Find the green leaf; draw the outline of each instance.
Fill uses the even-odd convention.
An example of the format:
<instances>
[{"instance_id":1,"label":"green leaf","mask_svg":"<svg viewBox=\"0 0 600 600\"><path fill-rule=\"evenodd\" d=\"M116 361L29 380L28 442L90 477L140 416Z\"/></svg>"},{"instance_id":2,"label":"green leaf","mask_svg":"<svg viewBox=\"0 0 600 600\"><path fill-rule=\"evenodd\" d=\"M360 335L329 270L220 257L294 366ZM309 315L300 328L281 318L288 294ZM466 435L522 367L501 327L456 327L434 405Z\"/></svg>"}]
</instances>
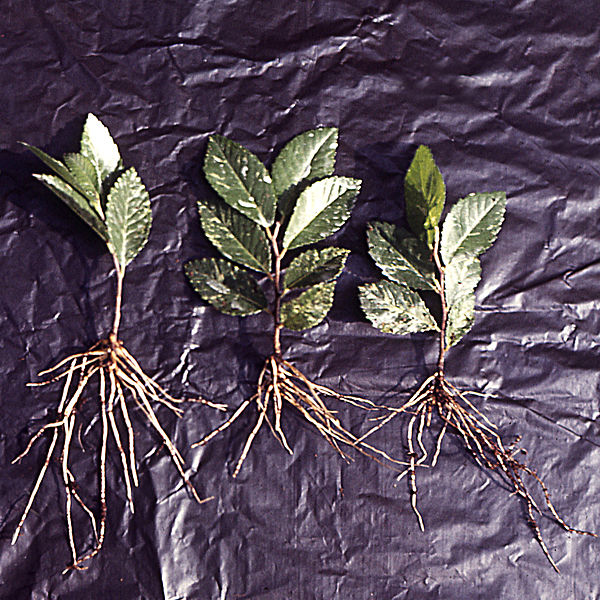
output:
<instances>
[{"instance_id":1,"label":"green leaf","mask_svg":"<svg viewBox=\"0 0 600 600\"><path fill-rule=\"evenodd\" d=\"M108 242L108 235L106 226L96 213L91 208L87 200L81 194L62 179L56 176L35 174L34 177L40 181L53 192L95 231L104 241Z\"/></svg>"},{"instance_id":2,"label":"green leaf","mask_svg":"<svg viewBox=\"0 0 600 600\"><path fill-rule=\"evenodd\" d=\"M313 286L303 292L298 296L282 304L281 311L281 317L283 325L290 329L298 331L311 328L321 323L331 308L333 301L335 286L335 281L325 283L321 283Z\"/></svg>"},{"instance_id":3,"label":"green leaf","mask_svg":"<svg viewBox=\"0 0 600 600\"><path fill-rule=\"evenodd\" d=\"M232 207L263 227L267 227L273 224L275 215L276 198L271 178L266 169L256 156L240 145L220 135L212 135L209 140L204 165L204 171L207 179L216 192Z\"/></svg>"},{"instance_id":4,"label":"green leaf","mask_svg":"<svg viewBox=\"0 0 600 600\"><path fill-rule=\"evenodd\" d=\"M448 313L446 328L446 347L454 346L472 327L474 322L474 316L475 298L474 294L470 294L463 297L453 304Z\"/></svg>"},{"instance_id":5,"label":"green leaf","mask_svg":"<svg viewBox=\"0 0 600 600\"><path fill-rule=\"evenodd\" d=\"M324 239L339 230L348 219L361 185L361 180L344 177L334 176L315 182L303 191L297 202L284 235L283 248L292 249Z\"/></svg>"},{"instance_id":6,"label":"green leaf","mask_svg":"<svg viewBox=\"0 0 600 600\"><path fill-rule=\"evenodd\" d=\"M284 289L300 288L337 279L337 277L341 274L350 251L345 249L330 247L319 250L317 249L309 249L294 258L286 270L284 280Z\"/></svg>"},{"instance_id":7,"label":"green leaf","mask_svg":"<svg viewBox=\"0 0 600 600\"><path fill-rule=\"evenodd\" d=\"M378 282L364 285L359 287L359 291L361 306L368 319L375 327L384 332L401 335L432 330L439 331L437 324L417 292L411 290L405 285L383 280Z\"/></svg>"},{"instance_id":8,"label":"green leaf","mask_svg":"<svg viewBox=\"0 0 600 600\"><path fill-rule=\"evenodd\" d=\"M100 198L101 188L98 187L98 183L96 171L94 166L83 154L71 153L64 156L65 163L76 182L76 187L88 200L93 209L94 209L102 219L104 215Z\"/></svg>"},{"instance_id":9,"label":"green leaf","mask_svg":"<svg viewBox=\"0 0 600 600\"><path fill-rule=\"evenodd\" d=\"M338 138L338 128L320 128L313 130L307 131L293 138L282 150L274 162L271 170L275 192L279 198L279 210L285 216L289 216L294 203L302 189L301 183L305 183L328 176L333 174Z\"/></svg>"},{"instance_id":10,"label":"green leaf","mask_svg":"<svg viewBox=\"0 0 600 600\"><path fill-rule=\"evenodd\" d=\"M288 189L304 180L319 179L333 174L338 141L338 128L320 128L313 130L307 131L293 138L282 150L272 165L273 184L277 195L279 196Z\"/></svg>"},{"instance_id":11,"label":"green leaf","mask_svg":"<svg viewBox=\"0 0 600 600\"><path fill-rule=\"evenodd\" d=\"M437 282L435 278L434 264L431 259L431 252L425 244L416 238L409 236L391 223L373 222L368 231L369 253L384 275L397 283L405 284L414 289L419 289L437 291Z\"/></svg>"},{"instance_id":12,"label":"green leaf","mask_svg":"<svg viewBox=\"0 0 600 600\"><path fill-rule=\"evenodd\" d=\"M81 139L81 144L80 153L90 161L95 168L98 178L98 188L100 189L103 183L121 167L121 159L118 148L113 140L107 127L93 114L89 112L85 122Z\"/></svg>"},{"instance_id":13,"label":"green leaf","mask_svg":"<svg viewBox=\"0 0 600 600\"><path fill-rule=\"evenodd\" d=\"M479 258L462 255L456 255L445 269L445 296L447 308L450 308L465 297L473 294L481 278L481 268Z\"/></svg>"},{"instance_id":14,"label":"green leaf","mask_svg":"<svg viewBox=\"0 0 600 600\"><path fill-rule=\"evenodd\" d=\"M471 194L460 200L453 206L445 220L441 238L441 254L444 264L448 265L454 256L461 254L475 257L486 251L496 238L504 218L506 201L506 194L502 192Z\"/></svg>"},{"instance_id":15,"label":"green leaf","mask_svg":"<svg viewBox=\"0 0 600 600\"><path fill-rule=\"evenodd\" d=\"M222 202L198 203L198 207L202 226L207 237L224 256L240 264L255 270L266 273L270 273L271 254L267 239L263 229L259 228L256 224L237 211Z\"/></svg>"},{"instance_id":16,"label":"green leaf","mask_svg":"<svg viewBox=\"0 0 600 600\"><path fill-rule=\"evenodd\" d=\"M71 186L77 189L78 185L76 179L65 165L60 161L55 159L39 149L24 142L19 142L24 146L43 162L51 169L62 179Z\"/></svg>"},{"instance_id":17,"label":"green leaf","mask_svg":"<svg viewBox=\"0 0 600 600\"><path fill-rule=\"evenodd\" d=\"M189 261L185 266L185 272L195 290L206 301L225 314L236 316L245 316L257 313L267 308L267 301L263 292L252 275L244 270L223 259L211 258Z\"/></svg>"},{"instance_id":18,"label":"green leaf","mask_svg":"<svg viewBox=\"0 0 600 600\"><path fill-rule=\"evenodd\" d=\"M115 182L108 195L106 210L106 222L110 244L122 270L130 263L144 246L148 238L152 217L148 193L134 168L128 168Z\"/></svg>"},{"instance_id":19,"label":"green leaf","mask_svg":"<svg viewBox=\"0 0 600 600\"><path fill-rule=\"evenodd\" d=\"M420 238L426 241L430 248L433 248L434 238L434 231L439 222L445 201L445 185L441 174L435 163L430 150L425 146L419 146L407 173L405 180L405 192L406 216L409 224L415 234Z\"/></svg>"}]
</instances>

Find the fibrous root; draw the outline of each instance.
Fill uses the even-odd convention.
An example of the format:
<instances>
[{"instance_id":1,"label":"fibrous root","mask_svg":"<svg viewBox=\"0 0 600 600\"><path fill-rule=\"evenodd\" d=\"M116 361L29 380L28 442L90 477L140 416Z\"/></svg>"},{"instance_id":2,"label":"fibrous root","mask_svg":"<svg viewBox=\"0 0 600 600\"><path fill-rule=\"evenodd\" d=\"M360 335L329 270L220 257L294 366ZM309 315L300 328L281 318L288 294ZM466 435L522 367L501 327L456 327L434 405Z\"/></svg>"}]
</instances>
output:
<instances>
[{"instance_id":1,"label":"fibrous root","mask_svg":"<svg viewBox=\"0 0 600 600\"><path fill-rule=\"evenodd\" d=\"M476 462L481 468L500 473L511 489L512 494L520 496L524 502L531 528L546 557L555 570L560 572L551 555L543 538L535 515L543 513L526 484L527 478L541 489L545 504L553 519L565 530L569 532L597 537L594 533L573 528L564 521L553 505L546 485L531 467L517 459L516 454L526 452L516 446L519 439L509 446L505 446L495 425L473 405L467 396L474 393L460 391L445 379L443 374L437 373L426 380L411 398L363 436L361 441L383 426L399 413L410 413L406 437L409 465L398 477L398 481L407 475L411 499L411 505L421 529L425 530L423 519L417 507L416 471L418 467L434 467L438 459L443 439L448 429L459 436ZM434 411L440 417L442 425L437 437L430 462L428 462L429 454L423 442L423 433L430 425Z\"/></svg>"},{"instance_id":2,"label":"fibrous root","mask_svg":"<svg viewBox=\"0 0 600 600\"><path fill-rule=\"evenodd\" d=\"M141 369L140 365L115 336L111 335L108 339L102 340L85 352L72 355L38 375L49 377L42 382L27 384L33 386L42 386L59 381L64 382L56 420L41 427L30 439L25 449L13 462L18 462L28 454L36 441L46 434L51 434L46 456L12 539L15 543L37 495L55 451L58 445L62 480L66 496L66 519L72 563L68 568L80 569L101 550L105 536L107 511L106 494L106 464L109 440L111 434L119 454L129 507L134 512L132 488L138 486L138 475L136 466L134 433L127 400L131 397L165 445L179 474L195 500L201 504L211 498L201 499L185 472L184 460L169 436L162 427L153 407L153 402L165 405L179 417L183 411L178 405L183 401L170 395ZM76 479L71 469L69 460L79 409L84 401L92 379L98 377L98 396L102 429L98 473L99 521L92 509L86 504L79 493ZM80 557L76 548L72 512L74 500L88 516L95 540L93 548ZM209 405L220 410L225 410L224 406L211 403L202 399L191 400ZM121 432L124 427L126 434L126 442Z\"/></svg>"},{"instance_id":3,"label":"fibrous root","mask_svg":"<svg viewBox=\"0 0 600 600\"><path fill-rule=\"evenodd\" d=\"M340 394L331 389L311 381L291 363L275 354L267 359L259 377L256 393L240 405L230 418L202 439L194 444L193 447L206 444L232 425L244 412L249 406L255 403L258 411L258 418L246 441L233 473L233 478L238 475L254 440L265 421L273 434L289 454L293 453L281 425L281 417L284 404L287 403L296 409L325 439L340 455L346 462L350 462L351 458L342 446L349 447L391 468L408 464L396 460L383 451L360 439L343 426L335 412L328 408L323 399L328 397L347 403L368 411L379 411L383 408L363 398Z\"/></svg>"}]
</instances>

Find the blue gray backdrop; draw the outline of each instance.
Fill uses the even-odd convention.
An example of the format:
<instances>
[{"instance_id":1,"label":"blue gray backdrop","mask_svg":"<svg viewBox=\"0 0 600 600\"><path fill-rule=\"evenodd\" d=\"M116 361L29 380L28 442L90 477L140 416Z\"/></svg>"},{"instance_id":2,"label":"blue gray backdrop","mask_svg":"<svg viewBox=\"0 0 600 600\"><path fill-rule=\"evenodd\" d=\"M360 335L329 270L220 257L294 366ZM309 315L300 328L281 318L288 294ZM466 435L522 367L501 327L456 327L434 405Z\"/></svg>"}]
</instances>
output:
<instances>
[{"instance_id":1,"label":"blue gray backdrop","mask_svg":"<svg viewBox=\"0 0 600 600\"><path fill-rule=\"evenodd\" d=\"M267 315L240 320L217 313L195 295L181 272L184 260L214 253L197 220L195 201L211 192L200 171L208 136L215 131L243 143L267 162L295 134L322 124L341 128L338 172L365 180L354 215L334 241L353 250L328 320L308 333L285 335L286 354L309 375L330 386L396 405L434 368L436 340L424 335L400 338L382 334L365 323L357 301L356 285L380 277L366 253L365 226L372 218L404 223L403 179L417 144L429 144L445 178L450 203L472 191L507 190L507 218L496 244L484 256L475 327L447 359L448 374L456 385L496 395L476 401L509 440L521 433L530 463L548 483L559 511L574 525L600 530L599 350L600 328L600 24L596 0L571 2L487 0L418 1L294 0L280 4L262 0L140 1L64 1L2 0L0 27L0 595L1 599L245 600L600 599L600 542L566 534L546 517L539 524L563 575L550 569L526 521L524 507L500 482L478 468L455 436L447 436L437 469L419 472L420 506L427 528L422 534L411 511L406 481L394 486L393 474L360 457L348 466L294 414L285 414L284 425L295 452L287 456L266 429L261 432L237 481L230 474L254 416L249 414L217 441L200 450L189 446L222 419L203 407L190 407L181 421L162 411L161 418L186 456L195 485L215 501L198 507L184 490L165 451L137 418L140 477L134 517L126 509L118 459L109 464L109 528L104 550L84 572L60 575L69 558L58 464L53 467L16 546L9 541L44 454L44 441L20 465L11 465L37 424L53 417L58 388L25 388L38 371L107 334L112 318L112 263L95 234L29 175L42 166L16 142L22 139L56 155L76 149L85 114L92 111L109 126L127 163L136 166L151 194L154 223L148 245L127 271L121 337L146 370L177 395L198 394L236 406L249 396L269 346ZM94 487L99 429L92 396L84 407L84 454L76 466L87 486ZM383 447L401 454L404 422L398 418L377 440ZM364 417L342 406L341 414L358 432Z\"/></svg>"}]
</instances>

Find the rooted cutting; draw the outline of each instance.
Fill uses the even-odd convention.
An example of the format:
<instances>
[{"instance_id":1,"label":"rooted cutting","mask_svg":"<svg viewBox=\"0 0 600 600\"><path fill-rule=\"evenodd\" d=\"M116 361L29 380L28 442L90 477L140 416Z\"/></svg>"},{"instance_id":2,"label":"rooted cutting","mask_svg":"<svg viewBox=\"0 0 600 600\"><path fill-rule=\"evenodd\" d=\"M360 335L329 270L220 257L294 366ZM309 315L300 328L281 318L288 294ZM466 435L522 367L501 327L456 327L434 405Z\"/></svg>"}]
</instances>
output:
<instances>
[{"instance_id":1,"label":"rooted cutting","mask_svg":"<svg viewBox=\"0 0 600 600\"><path fill-rule=\"evenodd\" d=\"M44 461L12 539L15 544L58 446L61 474L66 496L66 516L69 542L72 558L71 568L78 569L101 550L105 536L107 511L106 492L106 468L108 447L111 434L120 457L128 504L134 510L132 487L138 485L133 427L128 402L133 400L166 447L181 477L198 503L203 502L185 472L184 460L158 419L153 403L165 405L177 415L181 416L180 400L171 396L144 371L118 338L124 275L127 266L143 248L148 238L152 217L148 193L134 168L124 169L119 151L108 130L93 114L89 114L84 124L80 152L65 155L61 163L35 147L24 144L56 174L35 175L89 225L104 241L114 261L116 280L115 311L112 329L108 337L97 342L89 350L69 356L53 367L40 373L46 380L28 385L37 386L63 381L63 386L55 420L42 426L31 438L24 451L14 462L21 460L44 434L50 434L50 441ZM80 409L91 391L97 394L102 432L98 468L99 524L96 511L86 503L70 464L70 458L75 431L81 432ZM74 500L89 518L95 541L89 550L80 556L76 547L72 511ZM210 404L200 398L192 401ZM97 378L98 386L89 390Z\"/></svg>"},{"instance_id":2,"label":"rooted cutting","mask_svg":"<svg viewBox=\"0 0 600 600\"><path fill-rule=\"evenodd\" d=\"M468 396L483 396L475 391L461 391L446 379L444 369L446 353L473 327L475 311L475 289L481 277L480 255L490 247L496 238L504 218L506 197L504 192L471 194L457 202L450 210L441 229L439 223L446 195L444 182L428 148L421 146L417 151L405 179L406 218L413 234L391 224L378 222L370 224L368 236L370 254L387 279L360 287L361 306L370 322L383 332L402 335L435 330L439 337L439 354L436 370L401 407L366 434L363 439L401 413L410 413L406 438L409 466L398 478L408 476L412 508L423 531L425 525L417 507L416 469L422 466L436 466L445 432L449 429L459 436L479 466L500 473L513 492L523 499L531 527L545 555L555 570L559 570L544 541L536 517L542 511L528 486L538 486L546 506L554 520L567 531L585 535L595 534L570 527L556 511L546 486L534 469L516 456L526 452L517 446L519 439L506 446L494 424L478 410ZM423 441L423 433L431 424L434 412L440 417L441 425L431 459ZM429 293L439 300L437 316L433 315L423 300Z\"/></svg>"},{"instance_id":3,"label":"rooted cutting","mask_svg":"<svg viewBox=\"0 0 600 600\"><path fill-rule=\"evenodd\" d=\"M347 461L348 457L342 446L348 446L377 460L392 460L387 454L360 440L341 423L336 414L324 401L328 397L374 412L379 408L365 399L344 395L312 381L284 357L281 340L283 329L299 331L314 327L322 322L332 305L336 280L342 271L349 251L333 247L305 249L287 262L288 253L327 238L341 228L349 217L361 185L359 180L333 175L339 130L332 128L321 128L300 134L285 146L274 162L270 173L257 157L242 146L217 134L210 138L204 164L205 177L223 201L216 199L199 203L200 221L206 236L227 259L209 258L189 261L184 268L191 284L204 300L225 314L244 317L265 311L272 316L273 353L267 358L259 375L256 393L242 403L228 420L194 445L203 445L225 430L240 417L249 406L254 405L258 412L258 418L246 441L232 475L237 476L262 425L266 422L276 438L288 452L292 451L282 427L281 417L284 405L293 406Z\"/></svg>"}]
</instances>

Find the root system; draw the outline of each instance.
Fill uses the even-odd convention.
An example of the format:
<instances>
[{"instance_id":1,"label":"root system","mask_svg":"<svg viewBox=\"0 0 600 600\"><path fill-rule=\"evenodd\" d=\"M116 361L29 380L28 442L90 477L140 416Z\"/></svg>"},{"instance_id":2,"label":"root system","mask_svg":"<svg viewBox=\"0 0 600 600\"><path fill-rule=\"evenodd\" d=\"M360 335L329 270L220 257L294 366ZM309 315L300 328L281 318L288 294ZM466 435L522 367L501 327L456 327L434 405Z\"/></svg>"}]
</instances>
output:
<instances>
[{"instance_id":1,"label":"root system","mask_svg":"<svg viewBox=\"0 0 600 600\"><path fill-rule=\"evenodd\" d=\"M438 459L445 434L449 430L460 437L469 453L480 467L498 473L508 485L512 495L518 495L524 502L529 524L546 557L556 571L561 572L553 559L543 538L536 516L543 514L539 503L535 500L530 487L538 487L552 519L568 532L597 537L594 533L573 528L560 516L551 500L547 486L534 470L525 462L516 458L519 454L523 455L527 452L518 446L519 438L509 445L505 445L495 425L469 401L468 396L476 393L460 391L447 380L442 370L427 379L410 399L397 409L398 413L410 414L406 436L409 466L398 476L398 480L408 477L412 509L416 515L420 528L424 531L424 522L417 506L417 494L416 471L418 467L434 468ZM428 452L423 441L424 431L430 427L434 413L438 415L442 423L433 451ZM391 415L371 430L376 430L384 425L396 415Z\"/></svg>"},{"instance_id":2,"label":"root system","mask_svg":"<svg viewBox=\"0 0 600 600\"><path fill-rule=\"evenodd\" d=\"M288 453L293 453L281 425L281 418L283 407L286 403L298 411L308 423L312 425L346 462L351 462L351 457L345 450L344 446L350 447L362 454L386 466L395 468L399 465L405 464L394 459L386 453L354 435L340 422L336 412L327 407L325 399L330 398L352 405L366 411L380 412L382 408L367 400L356 396L343 395L329 388L312 382L292 364L276 353L267 359L259 377L256 393L240 405L230 418L205 437L193 445L194 447L206 444L234 423L250 405L255 404L258 414L258 418L246 441L233 473L233 477L237 477L248 454L252 444L262 425L266 422L274 436Z\"/></svg>"},{"instance_id":3,"label":"root system","mask_svg":"<svg viewBox=\"0 0 600 600\"><path fill-rule=\"evenodd\" d=\"M29 386L43 386L58 382L64 383L55 420L42 426L30 439L25 449L13 462L17 462L27 456L36 442L45 436L50 436L50 441L45 458L12 539L12 544L16 542L41 486L53 457L57 457L61 467L61 476L66 498L65 513L72 561L68 569L82 569L84 564L100 552L105 538L107 514L107 455L111 436L118 452L128 504L133 514L134 510L133 488L139 484L135 453L135 437L130 410L139 409L167 449L180 476L195 500L200 504L212 498L201 499L185 472L184 459L161 424L155 410L158 405L164 405L179 417L183 411L178 405L183 401L172 396L143 371L139 364L118 339L117 332L119 326L122 283L122 273L117 269L118 287L115 320L111 335L95 344L88 351L71 355L53 367L38 374L47 379ZM70 464L71 451L75 432L81 429L81 405L93 395L97 396L101 425L101 439L97 469L99 510L95 510L85 502L78 490L79 486ZM81 555L77 550L72 511L74 501L88 517L95 541L92 549ZM222 411L226 407L200 399L193 399L188 401L204 403Z\"/></svg>"}]
</instances>

